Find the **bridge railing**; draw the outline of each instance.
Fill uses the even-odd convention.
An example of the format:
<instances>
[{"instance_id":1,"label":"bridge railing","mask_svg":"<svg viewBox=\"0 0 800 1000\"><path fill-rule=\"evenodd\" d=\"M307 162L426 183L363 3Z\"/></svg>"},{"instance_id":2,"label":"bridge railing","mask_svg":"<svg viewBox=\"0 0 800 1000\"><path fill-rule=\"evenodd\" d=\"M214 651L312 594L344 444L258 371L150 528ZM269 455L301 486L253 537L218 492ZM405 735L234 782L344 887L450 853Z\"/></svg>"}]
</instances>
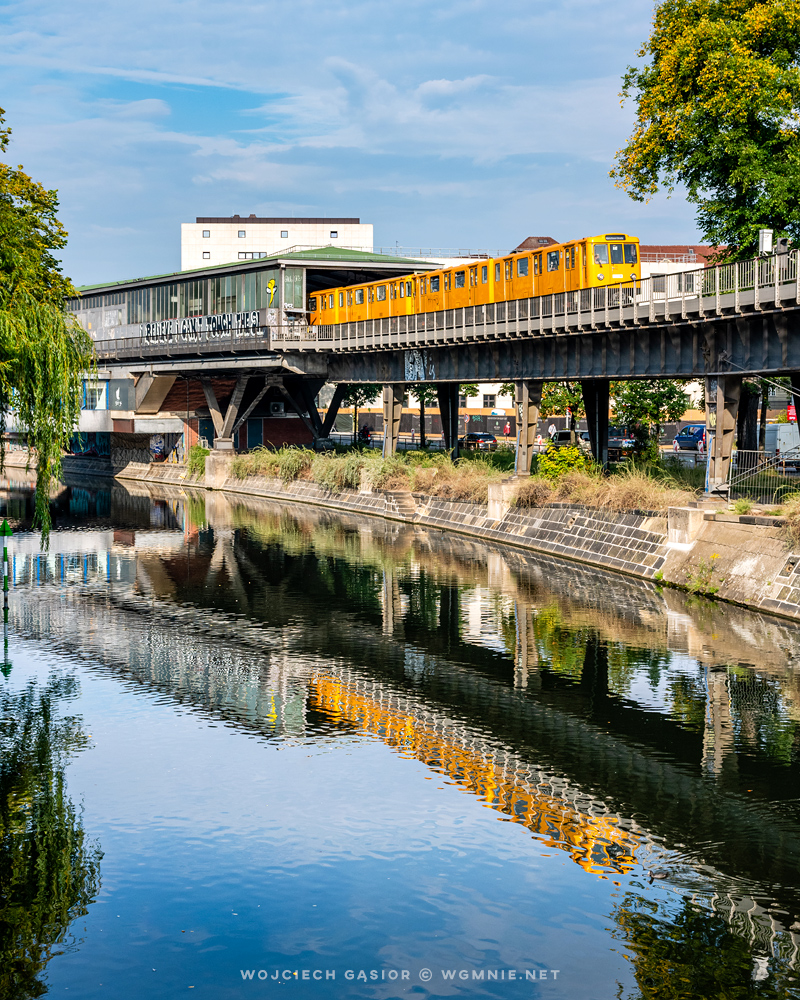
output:
<instances>
[{"instance_id":1,"label":"bridge railing","mask_svg":"<svg viewBox=\"0 0 800 1000\"><path fill-rule=\"evenodd\" d=\"M548 335L658 323L672 323L691 316L708 317L781 307L786 304L800 305L800 281L797 251L784 254L625 281L617 284L445 310L335 324L311 325L298 321L258 328L179 333L180 323L155 325L156 331L138 336L96 342L98 361L142 357L217 354L271 350L351 351L423 346L472 340L489 340Z\"/></svg>"}]
</instances>

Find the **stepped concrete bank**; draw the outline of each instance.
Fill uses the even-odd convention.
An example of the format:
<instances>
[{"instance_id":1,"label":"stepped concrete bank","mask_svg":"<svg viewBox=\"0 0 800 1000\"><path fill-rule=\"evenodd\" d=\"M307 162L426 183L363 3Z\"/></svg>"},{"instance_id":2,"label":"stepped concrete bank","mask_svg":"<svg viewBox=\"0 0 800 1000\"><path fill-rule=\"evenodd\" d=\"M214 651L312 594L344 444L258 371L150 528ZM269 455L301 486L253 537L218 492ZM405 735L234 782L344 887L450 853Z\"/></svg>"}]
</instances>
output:
<instances>
[{"instance_id":1,"label":"stepped concrete bank","mask_svg":"<svg viewBox=\"0 0 800 1000\"><path fill-rule=\"evenodd\" d=\"M183 466L131 463L115 472L118 479L228 492L370 515L457 532L587 564L650 581L659 581L800 621L800 555L790 549L783 520L777 517L738 516L720 508L682 507L663 512L620 513L563 503L527 511L510 506L514 485L508 482L491 484L488 505L450 501L409 492L374 490L365 482L359 491L330 492L305 479L284 483L278 479L254 476L242 481L230 476L229 463L207 466L205 479L189 479ZM14 479L15 455L7 457L7 477ZM85 471L95 476L101 471L93 467ZM73 474L81 466L70 463Z\"/></svg>"}]
</instances>

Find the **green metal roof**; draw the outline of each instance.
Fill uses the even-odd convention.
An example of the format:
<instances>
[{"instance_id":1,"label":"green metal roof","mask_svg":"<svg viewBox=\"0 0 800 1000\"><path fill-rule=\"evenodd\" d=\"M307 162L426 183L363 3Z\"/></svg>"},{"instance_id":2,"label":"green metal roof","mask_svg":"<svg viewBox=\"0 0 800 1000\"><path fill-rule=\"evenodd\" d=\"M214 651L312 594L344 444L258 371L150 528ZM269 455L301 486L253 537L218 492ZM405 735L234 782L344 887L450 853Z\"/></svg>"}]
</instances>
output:
<instances>
[{"instance_id":1,"label":"green metal roof","mask_svg":"<svg viewBox=\"0 0 800 1000\"><path fill-rule=\"evenodd\" d=\"M269 256L245 261L232 261L198 268L121 280L78 286L77 290L82 294L96 290L143 282L153 282L171 278L178 279L198 273L247 266L249 270L263 267L271 262L295 260L299 263L310 263L315 261L359 264L363 265L378 264L409 265L416 268L425 263L436 266L435 262L427 262L419 260L372 253L327 245L309 250L280 252Z\"/></svg>"}]
</instances>

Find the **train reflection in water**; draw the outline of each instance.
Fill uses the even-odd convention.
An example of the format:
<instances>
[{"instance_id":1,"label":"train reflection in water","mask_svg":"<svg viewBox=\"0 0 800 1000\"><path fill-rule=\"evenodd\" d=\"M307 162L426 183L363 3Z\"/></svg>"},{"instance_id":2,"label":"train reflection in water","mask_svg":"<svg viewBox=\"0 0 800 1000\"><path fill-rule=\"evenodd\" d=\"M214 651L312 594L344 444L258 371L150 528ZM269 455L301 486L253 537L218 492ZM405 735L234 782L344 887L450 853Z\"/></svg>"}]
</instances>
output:
<instances>
[{"instance_id":1,"label":"train reflection in water","mask_svg":"<svg viewBox=\"0 0 800 1000\"><path fill-rule=\"evenodd\" d=\"M304 740L310 734L352 732L377 739L452 779L594 876L645 884L650 871L663 868L674 891L714 909L755 951L795 965L798 945L800 838L796 760L800 722L800 632L791 625L606 575L441 533L260 503L165 493L156 498L157 524L151 495L112 488L108 508L116 522L132 526L52 534L49 553L39 554L37 537L15 538L15 629L57 645L130 683L158 690L180 704L270 737Z\"/></svg>"}]
</instances>

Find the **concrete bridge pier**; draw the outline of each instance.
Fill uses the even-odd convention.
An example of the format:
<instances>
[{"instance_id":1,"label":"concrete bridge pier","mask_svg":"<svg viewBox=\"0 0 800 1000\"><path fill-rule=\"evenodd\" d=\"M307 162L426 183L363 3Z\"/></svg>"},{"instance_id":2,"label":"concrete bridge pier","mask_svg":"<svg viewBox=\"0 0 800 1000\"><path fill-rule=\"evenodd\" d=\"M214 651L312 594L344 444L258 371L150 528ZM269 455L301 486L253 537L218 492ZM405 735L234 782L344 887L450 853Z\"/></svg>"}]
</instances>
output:
<instances>
[{"instance_id":1,"label":"concrete bridge pier","mask_svg":"<svg viewBox=\"0 0 800 1000\"><path fill-rule=\"evenodd\" d=\"M516 383L515 392L515 403L518 413L518 425L517 444L515 462L515 475L520 476L530 475L533 451L535 442L540 410L543 385L543 380L524 380Z\"/></svg>"},{"instance_id":2,"label":"concrete bridge pier","mask_svg":"<svg viewBox=\"0 0 800 1000\"><path fill-rule=\"evenodd\" d=\"M708 456L708 490L712 491L721 487L727 482L737 424L738 409L741 392L742 376L726 374L715 377L707 377L705 385L706 409L706 426L714 437Z\"/></svg>"},{"instance_id":3,"label":"concrete bridge pier","mask_svg":"<svg viewBox=\"0 0 800 1000\"><path fill-rule=\"evenodd\" d=\"M384 434L382 454L385 459L396 453L398 443L405 385L401 383L388 383L383 386L383 412Z\"/></svg>"}]
</instances>

